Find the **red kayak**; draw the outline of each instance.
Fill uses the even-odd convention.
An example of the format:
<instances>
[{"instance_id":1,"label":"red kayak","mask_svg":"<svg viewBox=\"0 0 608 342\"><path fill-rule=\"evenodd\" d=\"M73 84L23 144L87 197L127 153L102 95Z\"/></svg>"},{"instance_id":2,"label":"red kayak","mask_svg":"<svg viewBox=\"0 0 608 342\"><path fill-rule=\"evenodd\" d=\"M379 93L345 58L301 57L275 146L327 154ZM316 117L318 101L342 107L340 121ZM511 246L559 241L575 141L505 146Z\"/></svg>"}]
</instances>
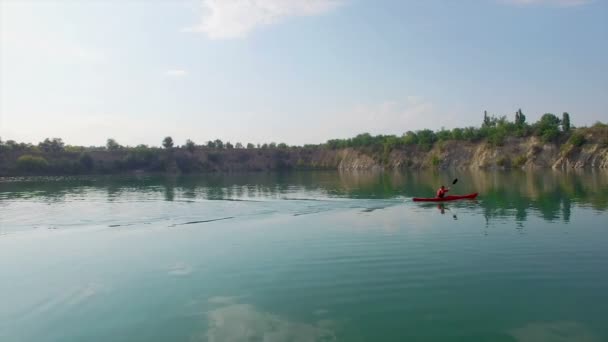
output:
<instances>
[{"instance_id":1,"label":"red kayak","mask_svg":"<svg viewBox=\"0 0 608 342\"><path fill-rule=\"evenodd\" d=\"M431 198L413 198L413 201L420 202L436 202L451 201L465 199L474 199L477 197L478 193L471 193L473 194L463 195L449 195L442 198L435 197Z\"/></svg>"}]
</instances>

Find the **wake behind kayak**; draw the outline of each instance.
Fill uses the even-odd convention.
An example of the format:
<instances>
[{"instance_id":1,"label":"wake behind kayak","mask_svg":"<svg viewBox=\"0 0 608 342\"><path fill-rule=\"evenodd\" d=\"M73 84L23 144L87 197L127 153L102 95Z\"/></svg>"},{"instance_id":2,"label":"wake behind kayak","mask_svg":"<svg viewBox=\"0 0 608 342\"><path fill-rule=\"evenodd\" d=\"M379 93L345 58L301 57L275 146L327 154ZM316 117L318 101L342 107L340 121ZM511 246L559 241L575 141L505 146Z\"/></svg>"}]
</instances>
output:
<instances>
[{"instance_id":1,"label":"wake behind kayak","mask_svg":"<svg viewBox=\"0 0 608 342\"><path fill-rule=\"evenodd\" d=\"M478 195L478 193L470 193L472 194L464 195L449 195L442 198L437 197L427 198L413 198L413 201L418 202L439 202L450 201L468 199L475 199Z\"/></svg>"}]
</instances>

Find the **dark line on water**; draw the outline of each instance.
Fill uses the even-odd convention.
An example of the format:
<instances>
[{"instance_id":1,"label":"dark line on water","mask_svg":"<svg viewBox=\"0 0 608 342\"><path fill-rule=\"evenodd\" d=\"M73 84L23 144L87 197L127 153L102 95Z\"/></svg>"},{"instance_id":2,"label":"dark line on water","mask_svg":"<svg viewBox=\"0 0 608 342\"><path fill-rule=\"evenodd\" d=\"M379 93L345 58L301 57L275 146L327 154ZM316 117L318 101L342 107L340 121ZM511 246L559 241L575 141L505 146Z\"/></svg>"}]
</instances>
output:
<instances>
[{"instance_id":1,"label":"dark line on water","mask_svg":"<svg viewBox=\"0 0 608 342\"><path fill-rule=\"evenodd\" d=\"M168 227L173 227L181 225L188 225L192 224L205 223L223 220L232 219L235 217L223 217L225 218L221 218L206 220L193 221L182 223L174 224Z\"/></svg>"}]
</instances>

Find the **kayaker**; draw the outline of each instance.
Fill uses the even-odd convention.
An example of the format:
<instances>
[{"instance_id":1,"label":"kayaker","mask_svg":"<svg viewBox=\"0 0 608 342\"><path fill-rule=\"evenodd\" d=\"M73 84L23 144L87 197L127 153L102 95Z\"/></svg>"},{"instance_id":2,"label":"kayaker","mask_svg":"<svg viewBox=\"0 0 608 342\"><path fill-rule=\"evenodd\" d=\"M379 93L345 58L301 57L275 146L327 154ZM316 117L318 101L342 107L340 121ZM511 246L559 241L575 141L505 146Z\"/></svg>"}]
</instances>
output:
<instances>
[{"instance_id":1,"label":"kayaker","mask_svg":"<svg viewBox=\"0 0 608 342\"><path fill-rule=\"evenodd\" d=\"M443 185L437 190L436 197L439 198L444 198L446 194L450 189L451 188L445 188L445 186Z\"/></svg>"}]
</instances>

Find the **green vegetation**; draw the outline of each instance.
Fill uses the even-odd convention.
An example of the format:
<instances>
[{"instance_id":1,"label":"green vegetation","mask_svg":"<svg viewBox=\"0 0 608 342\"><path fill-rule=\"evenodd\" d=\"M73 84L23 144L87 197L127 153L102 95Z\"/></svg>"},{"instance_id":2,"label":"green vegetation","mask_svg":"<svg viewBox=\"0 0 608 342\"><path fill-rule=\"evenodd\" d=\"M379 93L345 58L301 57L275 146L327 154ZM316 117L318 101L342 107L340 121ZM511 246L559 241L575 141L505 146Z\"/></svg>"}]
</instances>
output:
<instances>
[{"instance_id":1,"label":"green vegetation","mask_svg":"<svg viewBox=\"0 0 608 342\"><path fill-rule=\"evenodd\" d=\"M194 142L192 140L188 139L187 140L185 145L184 145L187 150L191 153L193 153L195 150L196 146Z\"/></svg>"},{"instance_id":2,"label":"green vegetation","mask_svg":"<svg viewBox=\"0 0 608 342\"><path fill-rule=\"evenodd\" d=\"M517 157L516 157L513 163L514 166L517 167L521 167L525 165L527 161L527 157L525 155L521 155Z\"/></svg>"},{"instance_id":3,"label":"green vegetation","mask_svg":"<svg viewBox=\"0 0 608 342\"><path fill-rule=\"evenodd\" d=\"M173 148L173 139L169 136L168 136L164 138L162 144L164 148L169 149Z\"/></svg>"},{"instance_id":4,"label":"green vegetation","mask_svg":"<svg viewBox=\"0 0 608 342\"><path fill-rule=\"evenodd\" d=\"M583 145L586 141L585 136L582 134L578 132L576 132L569 137L568 143L574 146L579 147Z\"/></svg>"},{"instance_id":5,"label":"green vegetation","mask_svg":"<svg viewBox=\"0 0 608 342\"><path fill-rule=\"evenodd\" d=\"M569 132L571 127L570 126L570 121L569 114L566 112L564 112L562 118L562 130L565 132Z\"/></svg>"},{"instance_id":6,"label":"green vegetation","mask_svg":"<svg viewBox=\"0 0 608 342\"><path fill-rule=\"evenodd\" d=\"M108 140L107 138L106 146L107 150L112 151L114 151L122 149L122 146L118 143L117 143L115 139L111 138L109 138Z\"/></svg>"},{"instance_id":7,"label":"green vegetation","mask_svg":"<svg viewBox=\"0 0 608 342\"><path fill-rule=\"evenodd\" d=\"M559 118L551 113L547 113L542 116L540 120L536 123L535 128L536 135L540 136L544 142L555 142L558 137L559 137L560 133L559 127L561 122Z\"/></svg>"},{"instance_id":8,"label":"green vegetation","mask_svg":"<svg viewBox=\"0 0 608 342\"><path fill-rule=\"evenodd\" d=\"M38 172L45 171L49 165L46 159L42 157L38 156L26 155L21 155L17 160L17 166L19 170L27 172Z\"/></svg>"},{"instance_id":9,"label":"green vegetation","mask_svg":"<svg viewBox=\"0 0 608 342\"><path fill-rule=\"evenodd\" d=\"M62 140L61 138L55 138L51 139L47 138L43 141L38 144L39 149L45 152L50 153L56 153L64 151L65 145Z\"/></svg>"},{"instance_id":10,"label":"green vegetation","mask_svg":"<svg viewBox=\"0 0 608 342\"><path fill-rule=\"evenodd\" d=\"M405 158L406 162L400 165L415 166L411 153L422 153L435 150L429 160L432 166L439 167L444 164L438 153L449 153L458 143L484 143L490 146L499 147L523 137L538 137L542 142L561 145L562 154L591 142L608 148L608 125L600 122L590 127L572 128L569 114L564 112L561 119L550 113L544 114L536 123L528 124L522 109L515 111L514 121L509 121L506 116L495 116L485 112L480 127L468 127L451 129L407 131L402 135L374 135L363 133L347 139L332 139L323 144L296 146L273 142L260 144L224 142L220 139L210 140L203 145L198 145L188 138L182 146L175 146L172 138L168 136L163 139L161 147L151 147L146 145L124 146L112 138L107 139L105 146L99 147L70 146L65 144L61 138L46 138L36 145L0 139L0 175L41 174L117 173L134 171L157 172L205 172L209 171L305 169L316 168L331 168L332 161L320 160L324 155L331 159L331 154L323 153L329 150L351 149L371 157L377 162L385 166L391 165L391 158ZM521 167L527 163L526 155L512 156L496 158L496 165L502 167ZM531 148L538 153L542 149L534 143Z\"/></svg>"},{"instance_id":11,"label":"green vegetation","mask_svg":"<svg viewBox=\"0 0 608 342\"><path fill-rule=\"evenodd\" d=\"M381 135L373 136L367 133L359 134L353 138L345 139L333 139L326 142L325 147L330 149L353 148L366 148L378 151L385 151L384 147L388 145L390 149L416 145L424 150L429 150L438 142L454 140L454 141L479 142L484 140L492 146L503 146L509 137L522 137L537 136L547 143L556 142L562 137L567 137L570 131L570 118L568 113L564 113L563 120L550 113L545 114L535 123L531 125L527 123L525 114L520 109L515 112L515 119L512 123L506 116L499 116L489 115L485 110L481 127L475 127L455 128L449 131L443 128L438 131L427 129L416 131L408 131L401 136L389 135Z\"/></svg>"}]
</instances>

